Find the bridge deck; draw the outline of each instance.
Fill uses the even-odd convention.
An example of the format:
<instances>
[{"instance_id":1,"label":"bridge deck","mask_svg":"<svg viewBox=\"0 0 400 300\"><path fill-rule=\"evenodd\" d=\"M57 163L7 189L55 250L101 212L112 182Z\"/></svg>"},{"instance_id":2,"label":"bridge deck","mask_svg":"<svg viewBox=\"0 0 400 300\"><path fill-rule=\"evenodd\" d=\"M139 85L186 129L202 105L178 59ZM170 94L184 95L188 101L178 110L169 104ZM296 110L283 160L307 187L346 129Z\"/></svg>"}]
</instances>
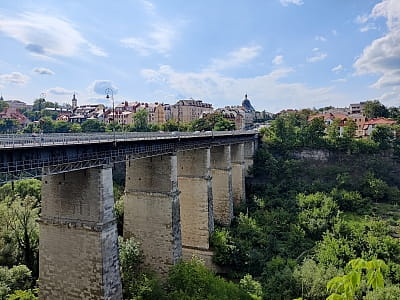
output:
<instances>
[{"instance_id":1,"label":"bridge deck","mask_svg":"<svg viewBox=\"0 0 400 300\"><path fill-rule=\"evenodd\" d=\"M217 145L239 143L257 139L257 133L253 131L231 131L229 132L175 132L169 133L155 132L131 133L133 132L115 133L73 134L15 135L0 135L0 183L24 178L37 177L46 174L55 174L105 165L136 158L158 155L191 149L210 147Z\"/></svg>"}]
</instances>

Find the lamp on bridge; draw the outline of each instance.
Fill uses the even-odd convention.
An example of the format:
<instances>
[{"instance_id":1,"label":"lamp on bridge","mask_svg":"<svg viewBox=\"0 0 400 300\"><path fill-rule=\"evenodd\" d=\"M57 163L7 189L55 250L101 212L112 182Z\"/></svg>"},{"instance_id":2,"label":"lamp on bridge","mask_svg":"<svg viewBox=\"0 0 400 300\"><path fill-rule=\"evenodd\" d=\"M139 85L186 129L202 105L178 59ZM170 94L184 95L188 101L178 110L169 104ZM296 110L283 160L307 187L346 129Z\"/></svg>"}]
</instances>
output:
<instances>
[{"instance_id":1,"label":"lamp on bridge","mask_svg":"<svg viewBox=\"0 0 400 300\"><path fill-rule=\"evenodd\" d=\"M115 108L114 104L113 89L111 88L107 88L105 91L106 95L106 99L110 99L110 95L111 93L112 105L112 113L113 131L114 145L116 144L116 140L115 123ZM110 121L110 118L109 119Z\"/></svg>"}]
</instances>

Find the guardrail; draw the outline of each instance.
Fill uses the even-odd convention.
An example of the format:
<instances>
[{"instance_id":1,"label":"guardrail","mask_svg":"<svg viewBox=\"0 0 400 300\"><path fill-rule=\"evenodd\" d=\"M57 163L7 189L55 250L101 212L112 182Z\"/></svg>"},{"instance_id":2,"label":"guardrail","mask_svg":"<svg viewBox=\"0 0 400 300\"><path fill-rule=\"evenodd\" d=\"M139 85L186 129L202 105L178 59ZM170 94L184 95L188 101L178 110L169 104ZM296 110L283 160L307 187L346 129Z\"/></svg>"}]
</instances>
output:
<instances>
[{"instance_id":1,"label":"guardrail","mask_svg":"<svg viewBox=\"0 0 400 300\"><path fill-rule=\"evenodd\" d=\"M0 134L0 149L31 147L38 147L56 145L81 144L103 143L129 141L151 140L185 138L207 137L230 136L248 134L256 134L258 131L250 130L248 131L239 130L235 131L217 131L195 132L125 132L89 133L63 133L41 134Z\"/></svg>"}]
</instances>

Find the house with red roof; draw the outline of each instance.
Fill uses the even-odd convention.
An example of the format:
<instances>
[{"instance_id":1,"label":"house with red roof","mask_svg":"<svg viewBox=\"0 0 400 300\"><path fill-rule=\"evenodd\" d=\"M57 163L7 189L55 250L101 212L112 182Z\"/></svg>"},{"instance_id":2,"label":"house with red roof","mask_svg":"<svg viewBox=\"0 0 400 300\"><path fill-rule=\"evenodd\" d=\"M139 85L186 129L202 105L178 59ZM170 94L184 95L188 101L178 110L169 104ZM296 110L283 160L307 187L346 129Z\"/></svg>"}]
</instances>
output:
<instances>
[{"instance_id":1,"label":"house with red roof","mask_svg":"<svg viewBox=\"0 0 400 300\"><path fill-rule=\"evenodd\" d=\"M27 117L26 117L22 114L16 109L14 108L7 107L1 112L0 113L0 119L12 119L17 120L20 125L24 125L28 123L29 121Z\"/></svg>"},{"instance_id":2,"label":"house with red roof","mask_svg":"<svg viewBox=\"0 0 400 300\"><path fill-rule=\"evenodd\" d=\"M364 136L370 136L371 133L376 126L381 125L392 125L396 124L396 121L391 119L383 118L375 118L365 121L363 128L364 134Z\"/></svg>"}]
</instances>

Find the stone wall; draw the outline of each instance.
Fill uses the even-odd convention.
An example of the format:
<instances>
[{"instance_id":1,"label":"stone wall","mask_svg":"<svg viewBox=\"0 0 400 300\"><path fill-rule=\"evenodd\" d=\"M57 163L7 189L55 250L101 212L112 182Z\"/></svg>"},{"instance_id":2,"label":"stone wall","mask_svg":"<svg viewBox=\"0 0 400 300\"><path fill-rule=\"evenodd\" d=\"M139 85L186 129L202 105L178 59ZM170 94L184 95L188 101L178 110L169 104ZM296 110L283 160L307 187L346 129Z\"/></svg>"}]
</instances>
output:
<instances>
[{"instance_id":1,"label":"stone wall","mask_svg":"<svg viewBox=\"0 0 400 300\"><path fill-rule=\"evenodd\" d=\"M122 289L119 270L117 230L113 211L112 168L93 168L58 175L44 176L42 180L42 209L40 226L39 271L40 299L122 299Z\"/></svg>"},{"instance_id":2,"label":"stone wall","mask_svg":"<svg viewBox=\"0 0 400 300\"><path fill-rule=\"evenodd\" d=\"M133 236L141 243L145 256L145 264L161 275L165 275L168 271L169 267L177 262L182 257L182 246L180 220L180 213L179 194L177 188L177 160L176 155L165 155L156 157L133 160L128 163L127 168L125 194L124 221L124 237L128 238Z\"/></svg>"},{"instance_id":3,"label":"stone wall","mask_svg":"<svg viewBox=\"0 0 400 300\"><path fill-rule=\"evenodd\" d=\"M211 148L211 160L213 203L214 219L221 224L228 226L233 218L233 206L232 183L231 150L230 146L220 146Z\"/></svg>"},{"instance_id":4,"label":"stone wall","mask_svg":"<svg viewBox=\"0 0 400 300\"><path fill-rule=\"evenodd\" d=\"M244 144L231 144L231 154L232 176L232 187L233 199L234 205L238 205L245 201L245 172L244 149Z\"/></svg>"}]
</instances>

